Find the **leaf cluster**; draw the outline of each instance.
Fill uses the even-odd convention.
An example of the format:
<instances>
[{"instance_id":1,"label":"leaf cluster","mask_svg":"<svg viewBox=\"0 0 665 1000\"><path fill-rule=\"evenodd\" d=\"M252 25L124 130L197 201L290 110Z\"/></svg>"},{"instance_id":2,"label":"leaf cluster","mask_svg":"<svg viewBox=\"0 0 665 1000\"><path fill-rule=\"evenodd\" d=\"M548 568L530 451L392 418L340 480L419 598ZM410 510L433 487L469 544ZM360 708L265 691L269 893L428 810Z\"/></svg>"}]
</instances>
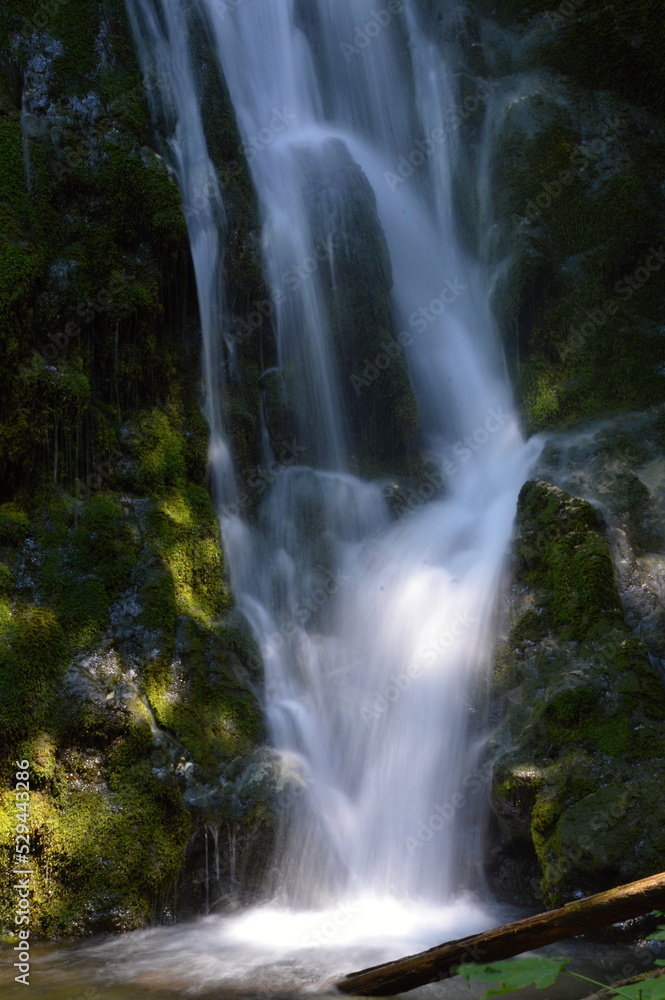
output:
<instances>
[{"instance_id":1,"label":"leaf cluster","mask_svg":"<svg viewBox=\"0 0 665 1000\"><path fill-rule=\"evenodd\" d=\"M623 997L627 1000L665 1000L665 975L651 979L645 979L619 987L603 984L580 974L568 970L570 959L532 955L485 965L474 963L465 963L458 967L457 973L463 976L470 985L471 979L496 984L484 994L481 1000L494 996L515 991L528 986L544 989L554 984L561 974L581 979L609 992L616 997ZM665 924L659 926L657 931L649 936L649 940L658 941L665 941ZM665 961L657 960L655 964L659 966L665 966Z\"/></svg>"}]
</instances>

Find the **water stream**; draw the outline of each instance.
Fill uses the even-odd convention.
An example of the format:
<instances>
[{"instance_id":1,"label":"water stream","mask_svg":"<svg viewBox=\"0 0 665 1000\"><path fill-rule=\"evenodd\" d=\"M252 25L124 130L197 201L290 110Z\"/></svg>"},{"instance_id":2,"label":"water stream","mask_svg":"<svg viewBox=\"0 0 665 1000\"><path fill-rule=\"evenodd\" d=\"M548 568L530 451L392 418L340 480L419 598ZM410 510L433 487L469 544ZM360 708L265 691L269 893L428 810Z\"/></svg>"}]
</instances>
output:
<instances>
[{"instance_id":1,"label":"water stream","mask_svg":"<svg viewBox=\"0 0 665 1000\"><path fill-rule=\"evenodd\" d=\"M258 640L265 664L265 710L272 741L303 790L283 824L273 904L232 919L205 924L200 933L228 971L218 980L281 984L280 963L288 963L288 981L315 981L343 961L394 957L498 922L500 915L482 899L482 818L488 780L478 761L482 743L482 692L488 676L496 603L512 529L516 499L540 445L522 440L480 269L459 246L451 185L459 154L457 129L445 126L461 100L442 51L427 36L415 1L379 11L371 0L236 0L126 0L156 120L166 140L187 215L201 312L211 463L232 589ZM260 206L265 278L273 292L278 371L290 373L297 447L308 463L282 467L265 495L255 524L244 522L236 504L240 490L223 424L225 369L235 361L222 281L225 233L224 201L206 143L197 73L190 46L192 17L206 32L233 104ZM386 481L358 478L353 417L337 360L330 288L339 301L346 291L335 282L340 249L358 237L358 176L368 191L367 212L385 238L392 268L391 312L420 412L419 448L446 487L438 491L427 479L411 487L412 510L396 521L386 499ZM177 949L175 929L148 951ZM298 268L305 277L284 290L284 275ZM264 461L274 459L266 436Z\"/></svg>"}]
</instances>

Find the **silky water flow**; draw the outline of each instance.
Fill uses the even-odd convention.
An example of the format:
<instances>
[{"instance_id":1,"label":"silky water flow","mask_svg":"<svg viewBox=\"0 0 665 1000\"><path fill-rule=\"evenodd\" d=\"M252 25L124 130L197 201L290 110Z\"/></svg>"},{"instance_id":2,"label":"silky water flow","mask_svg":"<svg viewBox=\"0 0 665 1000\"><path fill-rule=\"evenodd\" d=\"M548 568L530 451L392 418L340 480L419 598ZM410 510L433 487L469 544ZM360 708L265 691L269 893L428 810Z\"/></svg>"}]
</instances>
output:
<instances>
[{"instance_id":1,"label":"silky water flow","mask_svg":"<svg viewBox=\"0 0 665 1000\"><path fill-rule=\"evenodd\" d=\"M195 926L135 934L124 947L126 980L168 966L172 976L185 960L189 982L291 988L491 926L498 918L483 898L480 858L489 774L479 766L483 738L482 707L494 636L494 618L519 492L540 446L522 438L491 314L484 271L461 249L455 229L451 181L460 155L458 129L441 127L458 105L456 83L439 46L427 36L415 1L377 12L371 0L236 0L126 0L156 125L166 141L166 156L180 187L190 236L201 318L211 469L234 597L253 630L265 663L265 711L269 732L294 793L281 825L272 902L231 917L208 917ZM225 375L237 361L223 284L226 221L223 196L206 140L193 44L194 31L203 33L231 99L261 211L263 272L272 297L278 373L291 373L295 458L272 474L254 524L242 520L241 495L224 426ZM371 189L370 208L388 249L393 278L390 308L419 409L421 450L436 473L410 489L410 510L396 520L386 499L386 480L366 481L353 474L357 444L336 357L330 295L345 295L335 278L339 255L357 234L357 176ZM265 466L279 466L264 434Z\"/></svg>"}]
</instances>

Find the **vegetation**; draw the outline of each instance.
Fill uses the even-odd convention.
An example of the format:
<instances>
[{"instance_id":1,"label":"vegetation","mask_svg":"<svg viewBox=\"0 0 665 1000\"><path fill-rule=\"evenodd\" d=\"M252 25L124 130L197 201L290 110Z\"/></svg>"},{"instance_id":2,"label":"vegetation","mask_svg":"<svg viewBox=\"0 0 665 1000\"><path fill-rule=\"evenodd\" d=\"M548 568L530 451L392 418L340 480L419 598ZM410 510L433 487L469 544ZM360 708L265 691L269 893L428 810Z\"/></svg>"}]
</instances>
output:
<instances>
[{"instance_id":1,"label":"vegetation","mask_svg":"<svg viewBox=\"0 0 665 1000\"><path fill-rule=\"evenodd\" d=\"M263 735L253 682L258 682L257 652L233 620L220 545L219 527L207 488L207 426L200 408L200 352L195 285L179 191L162 157L161 139L153 132L123 0L73 0L67 4L7 1L0 6L0 419L0 779L10 788L13 759L30 759L34 875L33 930L49 937L139 927L160 916L164 895L179 876L186 848L202 819L184 801L188 780L215 781L232 760L249 754ZM228 275L242 295L234 304L240 318L263 289L251 231L257 215L245 168L228 176L230 241ZM243 364L244 422L240 461L256 462L259 405L244 378L261 346L250 337L237 352ZM13 812L9 793L0 803L0 927L11 926L10 857ZM231 159L234 139L229 131L215 155Z\"/></svg>"},{"instance_id":2,"label":"vegetation","mask_svg":"<svg viewBox=\"0 0 665 1000\"><path fill-rule=\"evenodd\" d=\"M476 963L464 963L456 970L471 984L472 980L497 984L489 989L482 999L518 990L532 985L539 989L546 989L555 983L560 975L571 976L607 991L609 996L623 997L627 1000L662 1000L665 995L665 975L645 973L630 982L607 985L575 972L569 970L570 959L533 955L527 957L497 962L487 965ZM648 941L665 941L665 925L660 925L657 931L648 935ZM654 962L658 966L665 966L665 961L659 959Z\"/></svg>"},{"instance_id":3,"label":"vegetation","mask_svg":"<svg viewBox=\"0 0 665 1000\"><path fill-rule=\"evenodd\" d=\"M496 696L503 692L504 722L492 739L491 751L496 758L492 798L502 835L527 859L533 857L540 898L553 907L581 892L585 895L638 877L645 870L657 870L664 844L657 809L647 830L635 816L645 814L640 805L654 776L665 768L665 748L661 722L665 706L663 689L644 642L626 626L602 519L592 505L542 481L527 482L520 495L514 555L515 588L520 597L513 626L496 657Z\"/></svg>"}]
</instances>

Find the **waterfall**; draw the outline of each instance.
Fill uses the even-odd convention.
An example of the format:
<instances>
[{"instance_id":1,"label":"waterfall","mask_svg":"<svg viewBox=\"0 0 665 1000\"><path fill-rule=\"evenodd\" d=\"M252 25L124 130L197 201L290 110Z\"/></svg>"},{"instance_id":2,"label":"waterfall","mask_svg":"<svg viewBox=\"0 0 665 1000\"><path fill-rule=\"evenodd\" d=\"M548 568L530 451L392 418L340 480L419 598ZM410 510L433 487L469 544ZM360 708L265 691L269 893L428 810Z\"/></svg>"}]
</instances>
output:
<instances>
[{"instance_id":1,"label":"waterfall","mask_svg":"<svg viewBox=\"0 0 665 1000\"><path fill-rule=\"evenodd\" d=\"M456 233L452 186L458 160L460 96L441 50L426 36L416 1L378 6L369 0L126 0L155 115L182 193L189 228L201 313L212 467L232 590L259 643L265 664L265 709L272 740L305 789L283 824L277 897L292 907L321 907L360 897L445 903L478 883L481 828L477 813L488 776L477 768L480 728L472 723L491 657L496 600L512 530L517 495L536 454L521 438L481 268L462 250ZM223 196L207 149L188 30L192 11L207 34L233 105L260 207L264 272L273 300L278 374L288 380L298 463L282 463L263 499L255 524L244 523L233 502L238 488L223 427L224 367L234 352L221 280L225 232ZM392 355L407 366L420 417L418 448L427 465L406 492L410 510L397 521L390 510L387 481L358 476L356 400L371 378L340 368L340 338L351 350L363 332L336 320L347 293L338 268L359 235L385 247L391 272ZM489 100L489 82L475 96L476 107ZM265 464L275 460L266 434Z\"/></svg>"}]
</instances>

